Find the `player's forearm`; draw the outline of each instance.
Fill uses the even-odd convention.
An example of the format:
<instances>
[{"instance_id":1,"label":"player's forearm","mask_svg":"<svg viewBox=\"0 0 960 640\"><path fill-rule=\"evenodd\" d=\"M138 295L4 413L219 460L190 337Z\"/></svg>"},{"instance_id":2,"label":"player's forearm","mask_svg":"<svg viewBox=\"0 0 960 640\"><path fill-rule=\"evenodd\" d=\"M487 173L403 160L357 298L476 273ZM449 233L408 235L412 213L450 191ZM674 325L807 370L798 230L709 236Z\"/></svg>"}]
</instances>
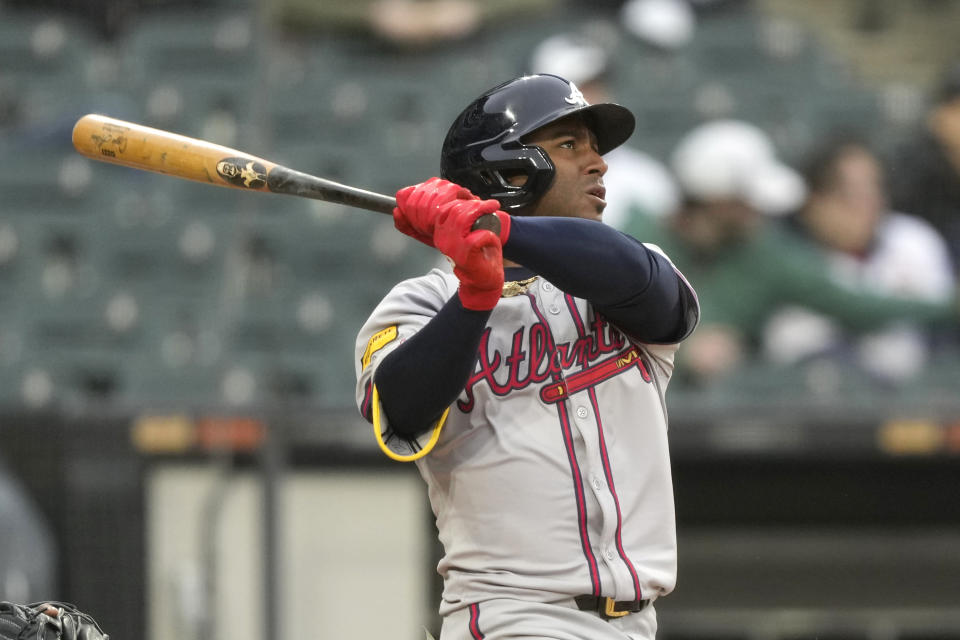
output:
<instances>
[{"instance_id":1,"label":"player's forearm","mask_svg":"<svg viewBox=\"0 0 960 640\"><path fill-rule=\"evenodd\" d=\"M454 401L461 392L476 363L479 342L491 312L465 309L457 296L453 296L439 312L417 333L385 358L378 367L374 377L383 409L394 432L406 437L413 437L427 430Z\"/></svg>"},{"instance_id":2,"label":"player's forearm","mask_svg":"<svg viewBox=\"0 0 960 640\"><path fill-rule=\"evenodd\" d=\"M504 256L542 275L568 294L588 300L627 333L645 341L669 341L685 333L685 308L690 302L685 284L667 259L646 247L635 239L599 222L580 219L540 217L535 218L513 217L508 241L503 248Z\"/></svg>"},{"instance_id":3,"label":"player's forearm","mask_svg":"<svg viewBox=\"0 0 960 640\"><path fill-rule=\"evenodd\" d=\"M538 273L574 296L587 299L598 305L616 304L646 289L654 273L651 252L635 239L599 222L572 218L539 217L533 218L514 216L512 220L510 236L503 250L504 256Z\"/></svg>"}]
</instances>

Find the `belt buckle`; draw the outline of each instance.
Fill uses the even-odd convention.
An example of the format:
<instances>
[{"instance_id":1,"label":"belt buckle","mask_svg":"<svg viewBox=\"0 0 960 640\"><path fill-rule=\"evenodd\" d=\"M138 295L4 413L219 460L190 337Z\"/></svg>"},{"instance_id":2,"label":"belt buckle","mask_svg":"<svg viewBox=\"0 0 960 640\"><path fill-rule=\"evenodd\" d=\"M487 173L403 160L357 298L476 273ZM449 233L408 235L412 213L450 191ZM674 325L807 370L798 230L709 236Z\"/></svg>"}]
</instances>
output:
<instances>
[{"instance_id":1,"label":"belt buckle","mask_svg":"<svg viewBox=\"0 0 960 640\"><path fill-rule=\"evenodd\" d=\"M604 607L603 614L609 618L617 618L626 616L632 613L628 610L624 611L616 611L615 609L616 601L610 597L606 597Z\"/></svg>"}]
</instances>

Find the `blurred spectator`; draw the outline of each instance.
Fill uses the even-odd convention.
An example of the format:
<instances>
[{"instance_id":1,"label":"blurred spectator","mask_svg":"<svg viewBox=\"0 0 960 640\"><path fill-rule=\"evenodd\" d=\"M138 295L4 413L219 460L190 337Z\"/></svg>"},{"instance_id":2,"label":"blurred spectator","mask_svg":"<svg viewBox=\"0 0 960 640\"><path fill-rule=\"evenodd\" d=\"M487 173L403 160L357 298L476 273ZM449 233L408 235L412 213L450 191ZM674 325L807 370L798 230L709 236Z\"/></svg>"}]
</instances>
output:
<instances>
[{"instance_id":1,"label":"blurred spectator","mask_svg":"<svg viewBox=\"0 0 960 640\"><path fill-rule=\"evenodd\" d=\"M889 176L892 205L895 209L917 215L929 221L946 239L955 268L960 268L960 59L945 71L921 130L894 153L891 159Z\"/></svg>"},{"instance_id":2,"label":"blurred spectator","mask_svg":"<svg viewBox=\"0 0 960 640\"><path fill-rule=\"evenodd\" d=\"M739 364L759 355L763 330L771 313L789 304L801 305L829 316L850 332L873 331L897 319L910 318L920 321L957 322L953 304L898 298L839 285L828 269L820 249L784 231L775 218L800 206L806 192L800 175L777 159L770 139L757 127L741 121L723 120L702 124L682 138L671 157L671 165L685 199L675 214L660 220L644 215L632 215L626 230L639 239L661 246L698 290L702 312L701 325L678 354L677 379L687 383L705 383L736 371Z\"/></svg>"},{"instance_id":3,"label":"blurred spectator","mask_svg":"<svg viewBox=\"0 0 960 640\"><path fill-rule=\"evenodd\" d=\"M289 29L331 30L370 35L397 46L407 48L417 48L464 38L476 32L485 24L508 16L513 17L532 11L546 11L558 4L558 0L310 0L278 0L270 5L276 20Z\"/></svg>"},{"instance_id":4,"label":"blurred spectator","mask_svg":"<svg viewBox=\"0 0 960 640\"><path fill-rule=\"evenodd\" d=\"M679 202L679 192L669 171L661 161L646 153L626 145L621 145L603 157L609 168L603 179L607 190L607 206L604 211L604 222L618 228L623 228L631 209L659 217L674 211ZM589 103L616 102L607 88L610 70L608 53L604 47L591 39L565 34L557 34L541 42L531 54L530 71L534 73L548 73L560 76L576 84Z\"/></svg>"},{"instance_id":5,"label":"blurred spectator","mask_svg":"<svg viewBox=\"0 0 960 640\"><path fill-rule=\"evenodd\" d=\"M620 9L621 22L628 32L641 41L656 48L664 50L675 50L687 45L694 36L696 19L693 9L687 0L627 0Z\"/></svg>"},{"instance_id":6,"label":"blurred spectator","mask_svg":"<svg viewBox=\"0 0 960 640\"><path fill-rule=\"evenodd\" d=\"M21 485L8 471L2 460L0 460L0 539L3 543L0 547L0 600L31 602L56 596L55 585L56 551L52 535L43 519Z\"/></svg>"},{"instance_id":7,"label":"blurred spectator","mask_svg":"<svg viewBox=\"0 0 960 640\"><path fill-rule=\"evenodd\" d=\"M791 223L802 236L823 247L828 267L837 282L852 289L861 288L879 293L941 302L949 300L955 287L952 267L945 243L937 231L922 219L889 210L883 179L883 168L877 156L866 143L852 138L831 138L807 160L806 181L811 193ZM777 313L768 325L765 340L765 351L772 361L789 364L822 357L847 361L881 379L897 381L909 378L920 372L928 359L928 335L923 329L905 322L849 340L838 323L823 315L801 308L789 308Z\"/></svg>"},{"instance_id":8,"label":"blurred spectator","mask_svg":"<svg viewBox=\"0 0 960 640\"><path fill-rule=\"evenodd\" d=\"M137 19L140 14L145 11L167 8L188 7L204 7L209 5L209 0L3 0L0 5L5 4L12 8L32 10L47 9L76 15L90 24L98 35L106 40L113 40L122 37L132 21Z\"/></svg>"}]
</instances>

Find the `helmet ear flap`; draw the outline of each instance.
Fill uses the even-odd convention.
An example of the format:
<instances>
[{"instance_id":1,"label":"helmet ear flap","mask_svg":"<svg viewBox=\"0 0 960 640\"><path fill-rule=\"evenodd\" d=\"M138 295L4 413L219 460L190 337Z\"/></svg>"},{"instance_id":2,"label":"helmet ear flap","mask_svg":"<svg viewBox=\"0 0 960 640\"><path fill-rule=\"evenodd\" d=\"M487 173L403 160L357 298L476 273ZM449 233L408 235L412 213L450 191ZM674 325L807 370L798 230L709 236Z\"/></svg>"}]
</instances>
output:
<instances>
[{"instance_id":1,"label":"helmet ear flap","mask_svg":"<svg viewBox=\"0 0 960 640\"><path fill-rule=\"evenodd\" d=\"M482 149L482 159L471 162L463 161L456 168L445 170L442 176L466 188L479 197L499 200L503 211L512 211L532 203L546 192L553 180L555 168L547 153L538 146L512 145L508 150L496 145ZM525 180L517 181L516 176L524 176Z\"/></svg>"},{"instance_id":2,"label":"helmet ear flap","mask_svg":"<svg viewBox=\"0 0 960 640\"><path fill-rule=\"evenodd\" d=\"M546 192L553 180L555 173L555 166L545 151L537 146L524 146L517 149L506 151L488 148L486 163L476 172L485 183L482 192L484 196L498 200L504 212L514 210L535 202ZM519 176L524 176L522 181L515 180Z\"/></svg>"}]
</instances>

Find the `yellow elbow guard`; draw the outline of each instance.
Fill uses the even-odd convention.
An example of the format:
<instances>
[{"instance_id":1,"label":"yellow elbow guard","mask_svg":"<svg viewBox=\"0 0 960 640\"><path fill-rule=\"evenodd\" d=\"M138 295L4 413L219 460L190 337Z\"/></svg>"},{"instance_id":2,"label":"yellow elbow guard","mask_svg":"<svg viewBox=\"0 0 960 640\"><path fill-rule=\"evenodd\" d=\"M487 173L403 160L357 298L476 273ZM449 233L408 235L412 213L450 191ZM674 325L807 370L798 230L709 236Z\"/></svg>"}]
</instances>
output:
<instances>
[{"instance_id":1,"label":"yellow elbow guard","mask_svg":"<svg viewBox=\"0 0 960 640\"><path fill-rule=\"evenodd\" d=\"M384 440L381 425L381 417L379 395L376 385L372 384L372 422L376 440L381 450L391 459L402 462L414 461L428 454L434 447L439 439L442 428L446 421L450 408L446 409L433 427L428 441L424 447L416 451L411 444L412 453L406 454L397 452L390 448Z\"/></svg>"}]
</instances>

